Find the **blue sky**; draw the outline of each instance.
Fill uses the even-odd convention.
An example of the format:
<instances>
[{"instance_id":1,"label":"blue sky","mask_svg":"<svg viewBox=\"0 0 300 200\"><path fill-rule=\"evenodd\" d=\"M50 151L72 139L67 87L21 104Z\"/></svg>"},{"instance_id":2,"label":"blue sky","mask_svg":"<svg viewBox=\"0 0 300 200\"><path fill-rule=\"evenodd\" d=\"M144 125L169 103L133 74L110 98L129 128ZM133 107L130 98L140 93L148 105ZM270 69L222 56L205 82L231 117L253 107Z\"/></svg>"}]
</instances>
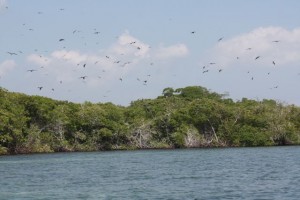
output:
<instances>
[{"instance_id":1,"label":"blue sky","mask_svg":"<svg viewBox=\"0 0 300 200\"><path fill-rule=\"evenodd\" d=\"M19 1L15 0L0 0L0 86L11 91L21 92L31 95L39 95L61 100L67 100L75 102L111 102L122 105L127 105L132 101L144 98L155 98L167 87L178 88L193 85L201 85L215 92L229 94L230 99L239 100L244 97L259 100L266 98L300 106L300 94L297 89L300 84L300 0L253 0L249 1L231 0L224 1L218 0L142 0L51 0L46 1L34 0Z\"/></svg>"}]
</instances>

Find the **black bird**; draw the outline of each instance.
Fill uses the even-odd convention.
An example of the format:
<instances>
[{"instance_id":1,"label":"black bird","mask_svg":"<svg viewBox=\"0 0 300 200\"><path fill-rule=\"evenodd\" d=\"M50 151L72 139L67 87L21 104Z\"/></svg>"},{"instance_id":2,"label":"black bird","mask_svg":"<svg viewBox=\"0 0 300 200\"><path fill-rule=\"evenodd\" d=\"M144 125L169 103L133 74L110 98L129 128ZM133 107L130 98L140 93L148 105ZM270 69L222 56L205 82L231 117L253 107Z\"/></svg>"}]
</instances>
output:
<instances>
[{"instance_id":1,"label":"black bird","mask_svg":"<svg viewBox=\"0 0 300 200\"><path fill-rule=\"evenodd\" d=\"M197 32L193 31L192 30L191 34L195 34Z\"/></svg>"},{"instance_id":2,"label":"black bird","mask_svg":"<svg viewBox=\"0 0 300 200\"><path fill-rule=\"evenodd\" d=\"M254 59L256 60L261 57L259 56L258 56Z\"/></svg>"},{"instance_id":3,"label":"black bird","mask_svg":"<svg viewBox=\"0 0 300 200\"><path fill-rule=\"evenodd\" d=\"M118 79L121 81L124 79L120 78Z\"/></svg>"},{"instance_id":4,"label":"black bird","mask_svg":"<svg viewBox=\"0 0 300 200\"><path fill-rule=\"evenodd\" d=\"M223 69L219 69L218 72L221 72L222 70Z\"/></svg>"},{"instance_id":5,"label":"black bird","mask_svg":"<svg viewBox=\"0 0 300 200\"><path fill-rule=\"evenodd\" d=\"M248 48L245 50L251 50L253 48Z\"/></svg>"},{"instance_id":6,"label":"black bird","mask_svg":"<svg viewBox=\"0 0 300 200\"><path fill-rule=\"evenodd\" d=\"M211 65L217 64L213 62L209 63Z\"/></svg>"},{"instance_id":7,"label":"black bird","mask_svg":"<svg viewBox=\"0 0 300 200\"><path fill-rule=\"evenodd\" d=\"M59 42L66 40L64 39L59 39Z\"/></svg>"},{"instance_id":8,"label":"black bird","mask_svg":"<svg viewBox=\"0 0 300 200\"><path fill-rule=\"evenodd\" d=\"M218 39L218 43L219 42L224 38L222 37Z\"/></svg>"},{"instance_id":9,"label":"black bird","mask_svg":"<svg viewBox=\"0 0 300 200\"><path fill-rule=\"evenodd\" d=\"M272 62L275 67L275 62L274 61Z\"/></svg>"},{"instance_id":10,"label":"black bird","mask_svg":"<svg viewBox=\"0 0 300 200\"><path fill-rule=\"evenodd\" d=\"M101 34L99 33L101 32L98 31L94 32L94 34Z\"/></svg>"},{"instance_id":11,"label":"black bird","mask_svg":"<svg viewBox=\"0 0 300 200\"><path fill-rule=\"evenodd\" d=\"M88 77L86 76L80 76L82 77L78 77L84 80Z\"/></svg>"},{"instance_id":12,"label":"black bird","mask_svg":"<svg viewBox=\"0 0 300 200\"><path fill-rule=\"evenodd\" d=\"M26 71L31 72L38 71L34 69L30 69Z\"/></svg>"},{"instance_id":13,"label":"black bird","mask_svg":"<svg viewBox=\"0 0 300 200\"><path fill-rule=\"evenodd\" d=\"M37 87L39 90L42 90L43 88L44 87L41 86Z\"/></svg>"},{"instance_id":14,"label":"black bird","mask_svg":"<svg viewBox=\"0 0 300 200\"><path fill-rule=\"evenodd\" d=\"M279 40L275 40L271 42L278 43L279 41Z\"/></svg>"},{"instance_id":15,"label":"black bird","mask_svg":"<svg viewBox=\"0 0 300 200\"><path fill-rule=\"evenodd\" d=\"M86 66L86 64L83 64L84 69Z\"/></svg>"},{"instance_id":16,"label":"black bird","mask_svg":"<svg viewBox=\"0 0 300 200\"><path fill-rule=\"evenodd\" d=\"M8 54L13 55L19 55L17 53L11 52L7 52Z\"/></svg>"}]
</instances>

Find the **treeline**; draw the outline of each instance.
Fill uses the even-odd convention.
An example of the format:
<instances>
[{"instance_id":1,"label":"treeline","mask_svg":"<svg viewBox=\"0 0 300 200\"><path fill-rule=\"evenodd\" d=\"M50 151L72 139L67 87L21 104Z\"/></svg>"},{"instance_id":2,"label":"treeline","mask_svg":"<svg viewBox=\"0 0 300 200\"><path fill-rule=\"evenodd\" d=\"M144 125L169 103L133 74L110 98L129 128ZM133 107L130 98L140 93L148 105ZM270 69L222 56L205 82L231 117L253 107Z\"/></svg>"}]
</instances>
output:
<instances>
[{"instance_id":1,"label":"treeline","mask_svg":"<svg viewBox=\"0 0 300 200\"><path fill-rule=\"evenodd\" d=\"M221 147L234 146L263 146L300 144L300 108L294 105L287 105L271 100L256 101L245 98L236 102L223 95L212 92L201 86L191 86L177 89L169 88L164 89L162 95L154 99L136 100L126 107L115 105L111 103L93 103L87 102L80 104L64 101L60 101L38 96L29 96L24 94L9 92L1 87L0 92L0 154L11 154L45 152L80 151L88 151L124 149L159 148Z\"/></svg>"}]
</instances>

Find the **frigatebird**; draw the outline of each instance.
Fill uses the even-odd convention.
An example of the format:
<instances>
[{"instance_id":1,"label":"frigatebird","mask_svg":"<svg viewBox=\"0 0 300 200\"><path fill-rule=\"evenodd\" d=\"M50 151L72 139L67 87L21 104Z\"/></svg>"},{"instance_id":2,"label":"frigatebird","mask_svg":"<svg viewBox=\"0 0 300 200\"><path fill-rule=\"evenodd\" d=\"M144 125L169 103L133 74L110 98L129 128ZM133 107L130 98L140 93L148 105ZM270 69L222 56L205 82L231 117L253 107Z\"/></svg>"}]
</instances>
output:
<instances>
[{"instance_id":1,"label":"frigatebird","mask_svg":"<svg viewBox=\"0 0 300 200\"><path fill-rule=\"evenodd\" d=\"M17 53L11 52L7 52L8 54L13 55L19 55Z\"/></svg>"},{"instance_id":2,"label":"frigatebird","mask_svg":"<svg viewBox=\"0 0 300 200\"><path fill-rule=\"evenodd\" d=\"M31 72L38 71L34 69L30 69L26 71Z\"/></svg>"}]
</instances>

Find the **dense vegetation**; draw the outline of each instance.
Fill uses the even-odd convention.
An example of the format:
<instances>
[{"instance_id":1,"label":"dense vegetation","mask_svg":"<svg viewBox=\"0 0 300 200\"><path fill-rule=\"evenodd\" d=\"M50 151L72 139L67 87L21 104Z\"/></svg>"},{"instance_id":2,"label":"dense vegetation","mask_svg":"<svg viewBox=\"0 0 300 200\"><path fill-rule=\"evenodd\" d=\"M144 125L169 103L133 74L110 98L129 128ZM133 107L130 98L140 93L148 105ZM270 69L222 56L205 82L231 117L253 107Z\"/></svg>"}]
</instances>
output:
<instances>
[{"instance_id":1,"label":"dense vegetation","mask_svg":"<svg viewBox=\"0 0 300 200\"><path fill-rule=\"evenodd\" d=\"M296 144L300 144L300 108L294 105L284 105L273 100L264 100L260 101L250 100L245 98L237 102L199 86L192 86L178 89L165 88L161 96L155 99L148 99L133 101L129 107L118 106L111 103L99 103L95 104L88 102L78 104L65 101L60 101L38 96L30 96L23 94L9 92L0 87L0 154L11 154L41 152L79 151L86 151L122 149L157 148L213 147L234 146L262 146Z\"/></svg>"}]
</instances>

